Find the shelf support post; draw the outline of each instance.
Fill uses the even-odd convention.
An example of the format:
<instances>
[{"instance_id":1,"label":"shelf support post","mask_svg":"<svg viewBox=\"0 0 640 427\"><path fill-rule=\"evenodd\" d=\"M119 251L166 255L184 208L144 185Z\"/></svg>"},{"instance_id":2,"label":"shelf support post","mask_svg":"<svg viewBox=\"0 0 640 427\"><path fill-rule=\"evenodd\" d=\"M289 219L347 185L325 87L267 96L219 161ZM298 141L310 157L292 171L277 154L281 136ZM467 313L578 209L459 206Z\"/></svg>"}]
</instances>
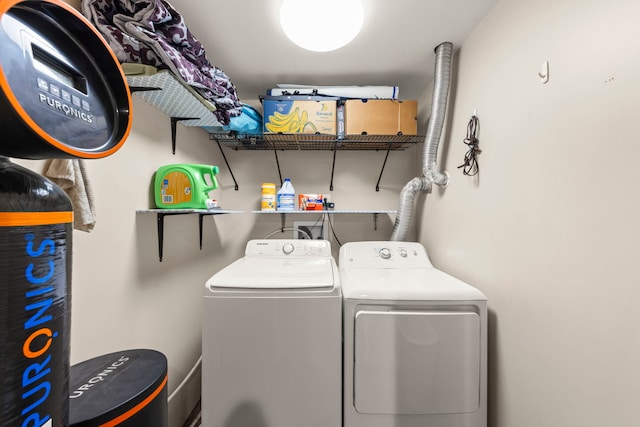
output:
<instances>
[{"instance_id":1,"label":"shelf support post","mask_svg":"<svg viewBox=\"0 0 640 427\"><path fill-rule=\"evenodd\" d=\"M226 165L229 171L234 182L234 187L235 191L239 191L239 187L231 168L229 164L225 154L220 143L218 139L217 138L215 139L223 158Z\"/></svg>"},{"instance_id":2,"label":"shelf support post","mask_svg":"<svg viewBox=\"0 0 640 427\"><path fill-rule=\"evenodd\" d=\"M159 262L162 262L163 256L163 238L164 222L164 218L165 214L159 213L157 215L157 226L158 244L158 248Z\"/></svg>"},{"instance_id":3,"label":"shelf support post","mask_svg":"<svg viewBox=\"0 0 640 427\"><path fill-rule=\"evenodd\" d=\"M279 160L277 153L277 149L274 146L274 154L278 171L281 186L283 185L283 181L280 167Z\"/></svg>"},{"instance_id":4,"label":"shelf support post","mask_svg":"<svg viewBox=\"0 0 640 427\"><path fill-rule=\"evenodd\" d=\"M157 225L158 243L158 247L159 261L162 262L163 258L163 248L164 226L164 220L165 216L172 215L178 215L181 213L157 213Z\"/></svg>"},{"instance_id":5,"label":"shelf support post","mask_svg":"<svg viewBox=\"0 0 640 427\"><path fill-rule=\"evenodd\" d=\"M162 88L158 87L152 87L134 86L130 86L129 88L131 93L139 92L158 91L162 90Z\"/></svg>"},{"instance_id":6,"label":"shelf support post","mask_svg":"<svg viewBox=\"0 0 640 427\"><path fill-rule=\"evenodd\" d=\"M197 120L200 118L194 117L171 117L171 128L172 148L172 152L175 156L176 146L176 140L177 124L179 121L192 120Z\"/></svg>"},{"instance_id":7,"label":"shelf support post","mask_svg":"<svg viewBox=\"0 0 640 427\"><path fill-rule=\"evenodd\" d=\"M199 249L202 250L203 234L203 217L206 215L204 214L199 214Z\"/></svg>"},{"instance_id":8,"label":"shelf support post","mask_svg":"<svg viewBox=\"0 0 640 427\"><path fill-rule=\"evenodd\" d=\"M333 150L333 155L332 166L330 182L330 191L333 191L333 182L335 166L336 155L339 141L336 138L335 144Z\"/></svg>"},{"instance_id":9,"label":"shelf support post","mask_svg":"<svg viewBox=\"0 0 640 427\"><path fill-rule=\"evenodd\" d=\"M387 150L379 176L376 186L376 192L379 192L380 188L380 184L382 176L390 151L393 142L389 142L387 149Z\"/></svg>"}]
</instances>

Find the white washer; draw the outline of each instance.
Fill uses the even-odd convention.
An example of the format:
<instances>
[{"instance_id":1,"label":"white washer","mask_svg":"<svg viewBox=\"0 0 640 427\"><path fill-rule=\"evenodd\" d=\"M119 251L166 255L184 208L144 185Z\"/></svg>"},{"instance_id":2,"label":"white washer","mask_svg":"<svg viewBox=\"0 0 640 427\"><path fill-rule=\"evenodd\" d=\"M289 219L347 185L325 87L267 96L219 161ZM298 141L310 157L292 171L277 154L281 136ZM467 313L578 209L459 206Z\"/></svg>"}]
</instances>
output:
<instances>
[{"instance_id":1,"label":"white washer","mask_svg":"<svg viewBox=\"0 0 640 427\"><path fill-rule=\"evenodd\" d=\"M339 427L341 423L342 399L342 301L338 270L328 240L280 240L249 240L244 256L226 267L209 279L206 285L203 310L202 427L241 427L254 426L301 427Z\"/></svg>"},{"instance_id":2,"label":"white washer","mask_svg":"<svg viewBox=\"0 0 640 427\"><path fill-rule=\"evenodd\" d=\"M344 427L485 427L487 422L487 298L478 290L434 268L421 244L410 242L354 242L343 245L340 250L339 262L344 303Z\"/></svg>"}]
</instances>

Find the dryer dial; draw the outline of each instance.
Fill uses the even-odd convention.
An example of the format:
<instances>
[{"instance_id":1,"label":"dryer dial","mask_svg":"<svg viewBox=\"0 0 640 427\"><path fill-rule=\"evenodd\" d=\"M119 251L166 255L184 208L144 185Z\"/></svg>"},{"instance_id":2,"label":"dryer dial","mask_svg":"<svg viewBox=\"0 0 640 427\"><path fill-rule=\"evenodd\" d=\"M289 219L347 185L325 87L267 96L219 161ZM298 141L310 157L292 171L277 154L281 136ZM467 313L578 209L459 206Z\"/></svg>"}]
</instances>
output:
<instances>
[{"instance_id":1,"label":"dryer dial","mask_svg":"<svg viewBox=\"0 0 640 427\"><path fill-rule=\"evenodd\" d=\"M381 248L379 252L379 256L383 259L389 259L391 256L391 251L387 248Z\"/></svg>"}]
</instances>

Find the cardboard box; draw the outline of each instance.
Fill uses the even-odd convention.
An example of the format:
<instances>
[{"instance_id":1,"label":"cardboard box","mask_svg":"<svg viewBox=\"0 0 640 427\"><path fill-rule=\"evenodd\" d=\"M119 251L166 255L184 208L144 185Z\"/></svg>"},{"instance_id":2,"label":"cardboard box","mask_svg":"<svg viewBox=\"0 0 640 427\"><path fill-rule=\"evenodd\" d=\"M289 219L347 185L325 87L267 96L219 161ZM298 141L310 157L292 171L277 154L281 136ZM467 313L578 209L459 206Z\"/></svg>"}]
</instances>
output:
<instances>
[{"instance_id":1,"label":"cardboard box","mask_svg":"<svg viewBox=\"0 0 640 427\"><path fill-rule=\"evenodd\" d=\"M313 96L274 96L263 99L263 133L268 134L294 134L298 133L311 134L336 134L336 106L338 98Z\"/></svg>"},{"instance_id":2,"label":"cardboard box","mask_svg":"<svg viewBox=\"0 0 640 427\"><path fill-rule=\"evenodd\" d=\"M417 101L413 100L400 101L396 100L368 99L351 99L345 101L344 122L345 120L345 134L350 135L417 135Z\"/></svg>"},{"instance_id":3,"label":"cardboard box","mask_svg":"<svg viewBox=\"0 0 640 427\"><path fill-rule=\"evenodd\" d=\"M323 210L323 194L299 194L298 199L298 204L299 210Z\"/></svg>"}]
</instances>

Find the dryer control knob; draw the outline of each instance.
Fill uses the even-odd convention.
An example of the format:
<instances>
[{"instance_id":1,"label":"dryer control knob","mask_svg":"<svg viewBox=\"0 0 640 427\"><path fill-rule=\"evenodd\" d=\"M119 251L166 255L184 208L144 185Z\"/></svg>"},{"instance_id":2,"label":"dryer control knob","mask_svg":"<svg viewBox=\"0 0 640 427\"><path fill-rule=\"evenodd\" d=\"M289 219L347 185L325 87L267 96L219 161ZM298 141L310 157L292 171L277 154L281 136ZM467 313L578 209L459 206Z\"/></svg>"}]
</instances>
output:
<instances>
[{"instance_id":1,"label":"dryer control knob","mask_svg":"<svg viewBox=\"0 0 640 427\"><path fill-rule=\"evenodd\" d=\"M283 253L287 255L291 254L294 250L294 245L290 243L285 243L282 248Z\"/></svg>"},{"instance_id":2,"label":"dryer control knob","mask_svg":"<svg viewBox=\"0 0 640 427\"><path fill-rule=\"evenodd\" d=\"M379 252L379 256L383 259L388 259L391 257L391 253L389 249L387 248L381 248Z\"/></svg>"}]
</instances>

